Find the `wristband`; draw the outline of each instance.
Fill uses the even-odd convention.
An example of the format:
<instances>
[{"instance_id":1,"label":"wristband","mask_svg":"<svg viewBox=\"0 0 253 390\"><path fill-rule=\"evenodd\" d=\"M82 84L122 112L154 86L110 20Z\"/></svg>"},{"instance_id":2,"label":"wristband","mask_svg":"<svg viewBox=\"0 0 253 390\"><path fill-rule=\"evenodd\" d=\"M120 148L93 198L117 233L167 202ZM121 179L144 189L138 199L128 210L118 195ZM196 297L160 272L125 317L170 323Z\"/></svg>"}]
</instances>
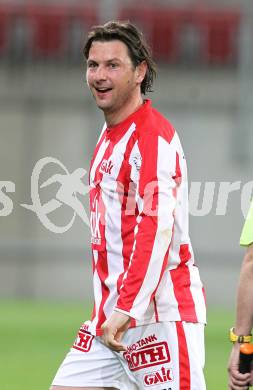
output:
<instances>
[{"instance_id":1,"label":"wristband","mask_svg":"<svg viewBox=\"0 0 253 390\"><path fill-rule=\"evenodd\" d=\"M234 327L233 327L230 329L229 336L230 341L234 343L237 342L241 344L244 343L250 343L252 339L252 335L251 334L246 336L244 335L236 335L234 332Z\"/></svg>"}]
</instances>

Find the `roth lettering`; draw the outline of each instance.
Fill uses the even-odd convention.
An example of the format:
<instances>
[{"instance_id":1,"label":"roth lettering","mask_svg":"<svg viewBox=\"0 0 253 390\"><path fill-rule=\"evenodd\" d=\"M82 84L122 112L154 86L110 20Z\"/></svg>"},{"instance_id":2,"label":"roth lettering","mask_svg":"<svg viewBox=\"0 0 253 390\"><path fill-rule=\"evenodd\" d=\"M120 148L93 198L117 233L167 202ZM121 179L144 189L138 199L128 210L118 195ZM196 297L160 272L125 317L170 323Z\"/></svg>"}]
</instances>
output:
<instances>
[{"instance_id":1,"label":"roth lettering","mask_svg":"<svg viewBox=\"0 0 253 390\"><path fill-rule=\"evenodd\" d=\"M90 350L94 336L87 332L80 329L80 330L73 346L73 348L84 352L88 352Z\"/></svg>"},{"instance_id":2,"label":"roth lettering","mask_svg":"<svg viewBox=\"0 0 253 390\"><path fill-rule=\"evenodd\" d=\"M133 371L140 370L140 369L153 366L170 362L170 355L166 341L158 343L142 347L137 350L133 351L128 350L123 355L127 362L130 370Z\"/></svg>"}]
</instances>

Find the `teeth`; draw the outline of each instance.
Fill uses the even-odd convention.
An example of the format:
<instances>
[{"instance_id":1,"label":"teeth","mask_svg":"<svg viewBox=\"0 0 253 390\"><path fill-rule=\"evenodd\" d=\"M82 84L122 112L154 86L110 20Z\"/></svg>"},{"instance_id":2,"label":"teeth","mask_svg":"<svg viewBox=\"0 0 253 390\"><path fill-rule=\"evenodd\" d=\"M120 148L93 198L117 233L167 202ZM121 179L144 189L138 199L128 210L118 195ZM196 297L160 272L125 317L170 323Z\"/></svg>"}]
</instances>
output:
<instances>
[{"instance_id":1,"label":"teeth","mask_svg":"<svg viewBox=\"0 0 253 390\"><path fill-rule=\"evenodd\" d=\"M98 91L101 92L107 91L111 89L109 88L97 88Z\"/></svg>"}]
</instances>

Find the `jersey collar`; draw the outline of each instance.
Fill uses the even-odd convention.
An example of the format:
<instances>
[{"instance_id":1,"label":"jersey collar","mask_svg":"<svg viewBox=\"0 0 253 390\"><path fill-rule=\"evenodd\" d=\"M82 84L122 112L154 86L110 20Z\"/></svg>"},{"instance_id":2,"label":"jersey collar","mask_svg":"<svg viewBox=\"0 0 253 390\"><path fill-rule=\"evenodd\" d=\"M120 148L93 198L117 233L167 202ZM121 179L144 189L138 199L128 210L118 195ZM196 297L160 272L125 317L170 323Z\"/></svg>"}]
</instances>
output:
<instances>
[{"instance_id":1,"label":"jersey collar","mask_svg":"<svg viewBox=\"0 0 253 390\"><path fill-rule=\"evenodd\" d=\"M121 138L126 132L129 128L132 123L138 124L138 122L142 121L143 116L145 115L147 110L150 108L151 104L151 100L149 99L145 99L143 103L139 108L139 109L130 115L124 120L118 124L114 126L106 128L106 138L110 140L115 141Z\"/></svg>"}]
</instances>

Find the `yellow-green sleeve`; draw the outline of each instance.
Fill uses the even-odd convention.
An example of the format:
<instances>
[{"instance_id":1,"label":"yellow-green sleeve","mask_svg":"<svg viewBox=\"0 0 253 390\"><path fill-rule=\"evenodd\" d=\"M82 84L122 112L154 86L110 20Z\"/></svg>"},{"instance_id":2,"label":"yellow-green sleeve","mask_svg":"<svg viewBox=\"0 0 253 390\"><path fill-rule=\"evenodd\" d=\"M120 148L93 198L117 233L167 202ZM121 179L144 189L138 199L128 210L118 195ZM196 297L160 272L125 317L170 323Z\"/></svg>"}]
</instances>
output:
<instances>
[{"instance_id":1,"label":"yellow-green sleeve","mask_svg":"<svg viewBox=\"0 0 253 390\"><path fill-rule=\"evenodd\" d=\"M251 204L251 205L242 231L240 239L240 245L243 246L247 246L253 243L253 198Z\"/></svg>"}]
</instances>

